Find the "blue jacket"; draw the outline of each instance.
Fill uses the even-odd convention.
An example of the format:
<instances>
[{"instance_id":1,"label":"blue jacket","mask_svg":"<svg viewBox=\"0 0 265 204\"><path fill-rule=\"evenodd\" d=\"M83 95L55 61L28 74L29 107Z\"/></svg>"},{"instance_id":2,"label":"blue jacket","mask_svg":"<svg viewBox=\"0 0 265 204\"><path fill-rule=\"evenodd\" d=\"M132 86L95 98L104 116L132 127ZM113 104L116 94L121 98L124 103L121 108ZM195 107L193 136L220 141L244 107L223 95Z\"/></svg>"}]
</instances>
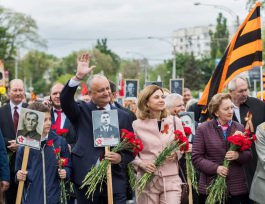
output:
<instances>
[{"instance_id":1,"label":"blue jacket","mask_svg":"<svg viewBox=\"0 0 265 204\"><path fill-rule=\"evenodd\" d=\"M58 166L56 156L54 153L53 147L49 146L45 143L41 150L30 149L27 168L28 173L27 178L25 182L23 194L22 199L23 204L44 204L44 197L46 197L46 204L59 204L60 189L59 184L60 179L58 173ZM55 148L61 148L61 157L68 158L69 162L65 169L67 173L66 181L70 176L71 171L70 168L71 164L70 159L70 153L65 139L57 135L51 130L48 137L48 141L53 140ZM24 147L19 147L16 157L15 170L16 172L21 169L22 161L23 159ZM46 184L44 189L44 180ZM45 170L45 173L42 171Z\"/></svg>"},{"instance_id":2,"label":"blue jacket","mask_svg":"<svg viewBox=\"0 0 265 204\"><path fill-rule=\"evenodd\" d=\"M0 181L10 181L10 174L8 158L6 149L4 140L1 129L0 130L0 156L1 154L0 159Z\"/></svg>"}]
</instances>

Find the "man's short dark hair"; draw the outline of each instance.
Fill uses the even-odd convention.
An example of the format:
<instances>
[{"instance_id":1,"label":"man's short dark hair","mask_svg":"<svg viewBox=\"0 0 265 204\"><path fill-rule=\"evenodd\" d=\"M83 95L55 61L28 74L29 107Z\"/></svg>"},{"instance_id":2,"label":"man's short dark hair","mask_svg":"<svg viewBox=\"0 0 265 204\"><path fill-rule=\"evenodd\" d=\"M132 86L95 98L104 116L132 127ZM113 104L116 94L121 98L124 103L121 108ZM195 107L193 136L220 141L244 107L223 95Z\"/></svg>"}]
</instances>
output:
<instances>
[{"instance_id":1,"label":"man's short dark hair","mask_svg":"<svg viewBox=\"0 0 265 204\"><path fill-rule=\"evenodd\" d=\"M110 115L110 113L106 111L103 111L101 114L101 115L106 114Z\"/></svg>"},{"instance_id":2,"label":"man's short dark hair","mask_svg":"<svg viewBox=\"0 0 265 204\"><path fill-rule=\"evenodd\" d=\"M29 115L35 115L37 117L37 121L39 117L37 113L35 112L29 111L25 113L25 118Z\"/></svg>"},{"instance_id":3,"label":"man's short dark hair","mask_svg":"<svg viewBox=\"0 0 265 204\"><path fill-rule=\"evenodd\" d=\"M111 92L113 93L117 91L117 87L115 83L110 80L109 80Z\"/></svg>"}]
</instances>

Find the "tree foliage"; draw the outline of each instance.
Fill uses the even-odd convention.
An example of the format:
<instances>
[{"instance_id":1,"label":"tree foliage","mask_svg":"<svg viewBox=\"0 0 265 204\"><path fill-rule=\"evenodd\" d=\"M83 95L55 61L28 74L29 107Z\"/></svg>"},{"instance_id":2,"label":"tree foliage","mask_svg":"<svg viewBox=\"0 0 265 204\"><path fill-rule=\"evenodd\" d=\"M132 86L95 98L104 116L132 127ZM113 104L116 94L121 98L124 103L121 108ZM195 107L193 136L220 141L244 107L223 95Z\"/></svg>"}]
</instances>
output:
<instances>
[{"instance_id":1,"label":"tree foliage","mask_svg":"<svg viewBox=\"0 0 265 204\"><path fill-rule=\"evenodd\" d=\"M34 86L34 92L37 93L45 93L49 92L50 85L51 81L49 78L50 73L49 72L54 63L58 60L55 56L44 53L46 52L34 51L30 51L27 55L20 60L19 67L19 78L24 79L28 88L31 84L33 88Z\"/></svg>"},{"instance_id":2,"label":"tree foliage","mask_svg":"<svg viewBox=\"0 0 265 204\"><path fill-rule=\"evenodd\" d=\"M213 59L217 58L221 58L223 54L224 53L229 41L229 32L227 26L227 19L224 17L223 16L220 12L217 18L217 23L215 32L210 31L209 34L211 38L211 44L210 42L211 48L211 56Z\"/></svg>"},{"instance_id":3,"label":"tree foliage","mask_svg":"<svg viewBox=\"0 0 265 204\"><path fill-rule=\"evenodd\" d=\"M14 11L0 6L0 45L1 46L0 53L0 58L4 60L6 66L9 70L9 74L13 75L13 71L14 63L15 58L18 56L18 48L22 49L23 48L32 48L32 45L45 46L45 41L41 39L37 32L38 28L36 23L34 19L29 16L25 14Z\"/></svg>"},{"instance_id":4,"label":"tree foliage","mask_svg":"<svg viewBox=\"0 0 265 204\"><path fill-rule=\"evenodd\" d=\"M117 70L118 72L120 65L120 57L118 55L108 48L107 41L107 39L105 38L103 39L97 40L97 45L94 47L97 49L102 53L110 56L114 64L113 65L113 66L116 72Z\"/></svg>"}]
</instances>

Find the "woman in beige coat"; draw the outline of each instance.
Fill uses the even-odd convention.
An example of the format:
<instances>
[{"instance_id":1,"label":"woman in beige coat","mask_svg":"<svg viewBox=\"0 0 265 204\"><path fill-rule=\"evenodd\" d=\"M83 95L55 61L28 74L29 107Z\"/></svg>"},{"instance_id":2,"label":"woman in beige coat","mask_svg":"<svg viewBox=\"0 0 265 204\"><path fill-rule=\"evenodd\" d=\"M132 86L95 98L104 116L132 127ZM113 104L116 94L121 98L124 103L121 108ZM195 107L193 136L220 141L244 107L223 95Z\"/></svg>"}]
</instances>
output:
<instances>
[{"instance_id":1,"label":"woman in beige coat","mask_svg":"<svg viewBox=\"0 0 265 204\"><path fill-rule=\"evenodd\" d=\"M139 154L133 162L137 172L137 178L140 178L145 172L154 173L154 176L150 183L148 183L141 194L137 198L137 203L142 204L176 204L180 203L181 191L181 180L178 174L178 165L177 161L181 156L180 152L176 152L166 159L163 165L158 168L156 168L154 164L155 160L159 154L174 138L174 122L177 130L181 130L183 133L183 128L180 119L176 118L174 120L173 116L168 116L165 106L163 90L159 86L151 85L145 88L141 93L138 99L137 114L137 120L133 122L133 128L136 135L142 140L144 147L143 151L139 153Z\"/></svg>"}]
</instances>

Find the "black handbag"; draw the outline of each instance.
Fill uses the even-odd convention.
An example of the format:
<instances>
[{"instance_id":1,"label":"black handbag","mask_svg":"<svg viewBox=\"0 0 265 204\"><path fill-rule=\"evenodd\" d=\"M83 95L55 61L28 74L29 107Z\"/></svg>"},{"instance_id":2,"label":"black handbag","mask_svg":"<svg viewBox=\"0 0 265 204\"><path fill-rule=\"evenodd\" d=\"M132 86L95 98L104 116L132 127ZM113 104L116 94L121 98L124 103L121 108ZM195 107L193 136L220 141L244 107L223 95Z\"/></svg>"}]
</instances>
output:
<instances>
[{"instance_id":1,"label":"black handbag","mask_svg":"<svg viewBox=\"0 0 265 204\"><path fill-rule=\"evenodd\" d=\"M184 181L183 183L182 181L181 188L182 189L181 196L181 204L188 204L189 202L189 186L186 179L185 174L184 174L182 169L178 161L177 162L179 169L179 171L181 174ZM173 116L173 120L174 130L176 130L176 125L175 116Z\"/></svg>"}]
</instances>

